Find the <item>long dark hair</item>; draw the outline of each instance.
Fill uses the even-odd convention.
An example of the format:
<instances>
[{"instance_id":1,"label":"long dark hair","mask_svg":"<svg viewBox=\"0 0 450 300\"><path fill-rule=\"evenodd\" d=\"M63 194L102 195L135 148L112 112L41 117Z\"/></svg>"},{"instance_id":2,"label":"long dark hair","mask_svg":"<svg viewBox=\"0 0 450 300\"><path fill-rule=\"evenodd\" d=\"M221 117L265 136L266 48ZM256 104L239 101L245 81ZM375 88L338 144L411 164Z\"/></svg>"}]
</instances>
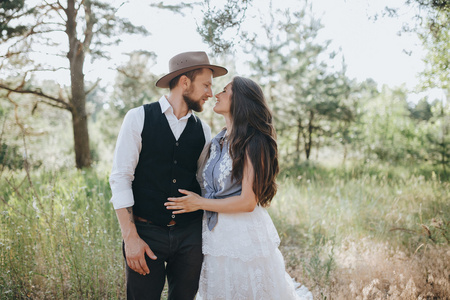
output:
<instances>
[{"instance_id":1,"label":"long dark hair","mask_svg":"<svg viewBox=\"0 0 450 300\"><path fill-rule=\"evenodd\" d=\"M268 206L275 195L277 190L276 177L279 173L278 154L275 130L272 121L272 114L265 100L263 92L259 85L250 79L241 77L234 77L232 83L232 88L231 105L230 109L233 125L229 136L230 144L230 155L232 159L232 178L242 183L243 174L243 170L246 163L246 156L248 155L254 170L253 191L257 198L258 203L262 206Z\"/></svg>"}]
</instances>

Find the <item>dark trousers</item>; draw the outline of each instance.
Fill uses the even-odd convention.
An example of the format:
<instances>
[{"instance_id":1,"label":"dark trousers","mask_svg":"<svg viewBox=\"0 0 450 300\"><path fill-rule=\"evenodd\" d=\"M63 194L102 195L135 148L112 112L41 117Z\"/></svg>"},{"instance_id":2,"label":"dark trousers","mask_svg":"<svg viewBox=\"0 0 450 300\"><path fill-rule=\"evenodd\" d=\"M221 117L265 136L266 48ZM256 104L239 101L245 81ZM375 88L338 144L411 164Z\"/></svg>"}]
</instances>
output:
<instances>
[{"instance_id":1,"label":"dark trousers","mask_svg":"<svg viewBox=\"0 0 450 300\"><path fill-rule=\"evenodd\" d=\"M145 254L146 261L151 273L145 276L131 270L126 263L127 294L127 299L140 299L159 300L165 283L165 278L167 275L168 285L168 300L193 300L197 292L202 262L203 261L202 246L202 225L200 220L185 226L176 225L171 227L166 227L140 222L136 222L137 231L140 237L146 242L157 257L157 260L152 260Z\"/></svg>"}]
</instances>

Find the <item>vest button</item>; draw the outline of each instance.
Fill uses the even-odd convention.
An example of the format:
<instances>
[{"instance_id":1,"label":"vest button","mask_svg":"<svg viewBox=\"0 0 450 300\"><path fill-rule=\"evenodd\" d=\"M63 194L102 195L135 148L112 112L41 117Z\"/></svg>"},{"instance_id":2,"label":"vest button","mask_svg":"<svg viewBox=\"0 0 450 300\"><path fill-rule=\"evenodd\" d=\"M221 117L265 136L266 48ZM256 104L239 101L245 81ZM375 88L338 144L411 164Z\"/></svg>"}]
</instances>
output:
<instances>
[{"instance_id":1,"label":"vest button","mask_svg":"<svg viewBox=\"0 0 450 300\"><path fill-rule=\"evenodd\" d=\"M176 216L172 214L171 218L172 217L173 220Z\"/></svg>"},{"instance_id":2,"label":"vest button","mask_svg":"<svg viewBox=\"0 0 450 300\"><path fill-rule=\"evenodd\" d=\"M173 179L173 183L176 183L176 179Z\"/></svg>"},{"instance_id":3,"label":"vest button","mask_svg":"<svg viewBox=\"0 0 450 300\"><path fill-rule=\"evenodd\" d=\"M175 145L178 146L179 146L179 142L176 142Z\"/></svg>"}]
</instances>

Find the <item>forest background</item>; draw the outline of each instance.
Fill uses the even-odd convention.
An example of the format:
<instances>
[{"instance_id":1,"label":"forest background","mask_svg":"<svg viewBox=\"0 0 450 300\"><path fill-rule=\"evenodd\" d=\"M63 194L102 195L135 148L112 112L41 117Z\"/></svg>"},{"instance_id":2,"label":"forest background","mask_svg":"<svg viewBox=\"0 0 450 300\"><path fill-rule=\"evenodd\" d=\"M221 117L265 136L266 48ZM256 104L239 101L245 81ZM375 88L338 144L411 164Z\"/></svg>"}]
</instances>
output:
<instances>
[{"instance_id":1,"label":"forest background","mask_svg":"<svg viewBox=\"0 0 450 300\"><path fill-rule=\"evenodd\" d=\"M77 299L110 299L125 298L121 235L110 200L111 194L108 182L115 142L124 115L130 108L158 100L163 91L154 87L155 80L165 72L157 67L166 53L155 53L150 44L127 52L128 60L108 68L115 73L110 82L101 81L109 75L85 76L86 69L97 70L114 60L114 51L122 48L120 39L140 39L154 32L165 32L164 24L150 28L132 22L119 13L131 5L150 7L155 14L171 13L170 22L195 21L196 38L200 39L214 63L227 66L231 75L214 81L216 93L235 75L247 76L260 83L275 117L282 171L278 180L279 191L269 210L278 230L288 272L312 291L316 299L450 299L450 227L449 166L450 150L449 57L450 3L446 1L407 0L399 7L389 7L366 17L372 19L397 18L406 12L411 16L399 31L417 36L424 54L423 69L418 72L419 83L415 87L382 85L371 79L360 80L347 76L346 56L329 41L319 38L323 26L307 1L294 1L288 7L278 7L270 1L266 7L253 0L187 2L95 1L91 0L37 1L9 0L0 3L0 299L46 298ZM210 124L214 135L225 124L211 112L215 101L210 99L200 117ZM424 92L422 98L411 101L410 94L433 90L442 92L438 98Z\"/></svg>"}]
</instances>

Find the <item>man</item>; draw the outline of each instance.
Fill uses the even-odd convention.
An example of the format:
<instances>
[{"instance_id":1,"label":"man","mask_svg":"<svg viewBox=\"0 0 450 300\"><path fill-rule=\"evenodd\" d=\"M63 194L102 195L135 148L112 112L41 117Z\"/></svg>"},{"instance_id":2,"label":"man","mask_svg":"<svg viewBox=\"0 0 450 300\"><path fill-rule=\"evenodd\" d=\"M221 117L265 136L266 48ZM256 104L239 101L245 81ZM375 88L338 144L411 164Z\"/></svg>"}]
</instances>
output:
<instances>
[{"instance_id":1,"label":"man","mask_svg":"<svg viewBox=\"0 0 450 300\"><path fill-rule=\"evenodd\" d=\"M205 52L186 52L174 56L169 62L169 73L158 80L156 86L162 88L170 88L169 96L162 96L159 101L130 110L125 117L117 141L110 181L112 192L112 201L122 231L124 256L126 261L127 299L160 299L167 275L169 291L168 299L193 299L198 289L198 282L203 258L201 247L201 226L202 212L196 212L180 215L173 215L164 205L168 198L182 196L177 189L183 189L200 192L200 187L196 179L197 163L204 148L212 138L210 128L191 112L201 112L204 104L212 95L212 78L225 75L228 71L222 67L211 65Z\"/></svg>"}]
</instances>

